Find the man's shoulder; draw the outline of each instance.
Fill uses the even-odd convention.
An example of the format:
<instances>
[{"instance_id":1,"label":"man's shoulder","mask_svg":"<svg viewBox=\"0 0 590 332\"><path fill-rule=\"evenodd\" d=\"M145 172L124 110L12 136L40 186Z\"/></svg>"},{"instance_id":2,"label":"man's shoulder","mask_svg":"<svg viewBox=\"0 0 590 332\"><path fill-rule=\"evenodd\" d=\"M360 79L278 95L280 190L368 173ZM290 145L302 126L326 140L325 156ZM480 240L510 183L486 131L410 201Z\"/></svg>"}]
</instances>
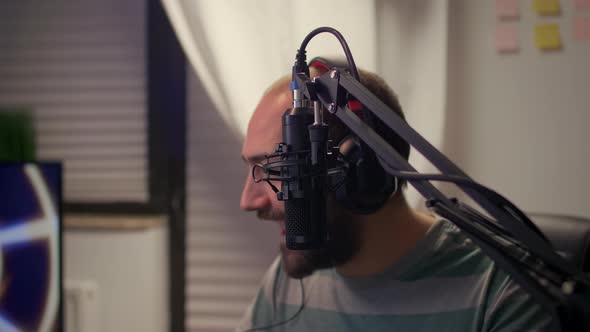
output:
<instances>
[{"instance_id":1,"label":"man's shoulder","mask_svg":"<svg viewBox=\"0 0 590 332\"><path fill-rule=\"evenodd\" d=\"M421 247L418 259L414 259L404 271L400 274L400 279L407 280L413 280L427 278L448 278L481 275L487 273L493 268L494 262L457 227L449 221L443 220L439 220L432 228L427 235Z\"/></svg>"}]
</instances>

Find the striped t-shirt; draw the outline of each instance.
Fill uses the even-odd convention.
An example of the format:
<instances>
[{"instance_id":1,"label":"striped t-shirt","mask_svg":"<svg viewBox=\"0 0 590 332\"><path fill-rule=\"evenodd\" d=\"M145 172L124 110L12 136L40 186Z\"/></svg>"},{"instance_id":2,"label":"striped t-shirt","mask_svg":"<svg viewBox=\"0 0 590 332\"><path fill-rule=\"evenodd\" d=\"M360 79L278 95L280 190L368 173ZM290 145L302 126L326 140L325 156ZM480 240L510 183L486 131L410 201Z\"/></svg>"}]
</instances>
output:
<instances>
[{"instance_id":1,"label":"striped t-shirt","mask_svg":"<svg viewBox=\"0 0 590 332\"><path fill-rule=\"evenodd\" d=\"M350 278L342 276L334 269L320 270L303 279L305 297L303 310L292 320L285 324L281 324L264 331L475 331L547 331L553 317L539 305L501 270L452 223L442 220L432 226L411 252L379 275L364 278ZM301 304L301 288L299 280L287 277L278 257L264 277L262 286L236 331L243 331L253 327L262 327L286 321L297 312Z\"/></svg>"}]
</instances>

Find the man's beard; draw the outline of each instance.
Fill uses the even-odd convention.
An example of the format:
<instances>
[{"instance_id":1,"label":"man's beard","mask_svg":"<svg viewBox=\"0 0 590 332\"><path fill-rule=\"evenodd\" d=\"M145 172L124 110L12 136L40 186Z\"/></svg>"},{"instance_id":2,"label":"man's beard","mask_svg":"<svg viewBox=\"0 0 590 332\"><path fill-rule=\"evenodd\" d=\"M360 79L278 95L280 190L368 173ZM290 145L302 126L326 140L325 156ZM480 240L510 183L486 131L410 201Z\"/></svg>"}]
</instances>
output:
<instances>
[{"instance_id":1,"label":"man's beard","mask_svg":"<svg viewBox=\"0 0 590 332\"><path fill-rule=\"evenodd\" d=\"M288 275L293 278L300 279L312 274L316 270L329 268L342 265L358 252L360 245L360 231L359 222L347 214L329 218L327 225L329 238L326 244L325 248L310 250L291 250L287 249L285 243L281 242L280 248L283 266Z\"/></svg>"},{"instance_id":2,"label":"man's beard","mask_svg":"<svg viewBox=\"0 0 590 332\"><path fill-rule=\"evenodd\" d=\"M279 221L284 219L284 213L281 211L277 209L270 208L270 209L263 210L259 210L257 211L257 215L258 219L263 220L272 220Z\"/></svg>"}]
</instances>

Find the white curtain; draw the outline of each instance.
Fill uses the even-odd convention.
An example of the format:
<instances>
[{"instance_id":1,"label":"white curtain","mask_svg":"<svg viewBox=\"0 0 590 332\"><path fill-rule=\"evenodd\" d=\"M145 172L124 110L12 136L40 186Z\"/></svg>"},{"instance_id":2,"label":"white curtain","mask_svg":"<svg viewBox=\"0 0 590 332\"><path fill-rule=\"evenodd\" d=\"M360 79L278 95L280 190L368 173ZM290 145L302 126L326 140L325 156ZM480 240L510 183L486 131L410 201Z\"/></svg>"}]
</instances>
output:
<instances>
[{"instance_id":1,"label":"white curtain","mask_svg":"<svg viewBox=\"0 0 590 332\"><path fill-rule=\"evenodd\" d=\"M249 118L265 88L278 77L290 72L296 51L304 37L313 29L320 26L332 26L341 32L347 39L357 62L367 69L376 70L375 6L373 1L340 0L320 1L307 0L297 1L258 0L254 1L228 0L162 0L165 7L189 60L219 112L237 134L244 136ZM313 39L307 49L309 58L317 55L342 54L340 47L335 38L321 35Z\"/></svg>"}]
</instances>

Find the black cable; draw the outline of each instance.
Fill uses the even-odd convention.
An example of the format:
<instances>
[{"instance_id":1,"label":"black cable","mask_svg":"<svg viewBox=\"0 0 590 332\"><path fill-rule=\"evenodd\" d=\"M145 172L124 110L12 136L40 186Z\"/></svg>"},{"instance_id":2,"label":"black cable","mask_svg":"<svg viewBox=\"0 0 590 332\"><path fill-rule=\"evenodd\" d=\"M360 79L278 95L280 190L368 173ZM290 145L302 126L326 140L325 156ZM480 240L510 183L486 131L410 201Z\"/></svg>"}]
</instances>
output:
<instances>
[{"instance_id":1,"label":"black cable","mask_svg":"<svg viewBox=\"0 0 590 332\"><path fill-rule=\"evenodd\" d=\"M304 289L303 280L299 279L300 286L301 292L301 302L299 307L297 311L289 319L279 322L263 326L255 327L245 330L242 332L260 331L265 330L286 324L294 319L302 312L304 308L305 298L305 293ZM274 297L274 292L273 295Z\"/></svg>"},{"instance_id":2,"label":"black cable","mask_svg":"<svg viewBox=\"0 0 590 332\"><path fill-rule=\"evenodd\" d=\"M334 29L330 27L319 27L310 32L304 39L301 44L300 48L298 49L296 59L299 60L299 58L305 59L305 54L307 45L312 38L321 33L325 32L330 33L336 37L340 43L342 47L346 57L351 74L356 80L360 82L360 78L354 59L347 43L341 33Z\"/></svg>"},{"instance_id":3,"label":"black cable","mask_svg":"<svg viewBox=\"0 0 590 332\"><path fill-rule=\"evenodd\" d=\"M345 39L340 32L330 27L320 27L315 29L306 36L302 42L296 56L296 67L304 68L302 67L305 66L305 70L308 70L305 62L306 56L306 48L311 39L317 35L325 32L334 35L338 40L344 52L348 65L350 73L356 81L361 82L359 73L355 61L348 45ZM375 122L373 114L369 112L363 107L361 110L363 117L368 124L373 127ZM362 145L364 149L369 149L363 141Z\"/></svg>"}]
</instances>

